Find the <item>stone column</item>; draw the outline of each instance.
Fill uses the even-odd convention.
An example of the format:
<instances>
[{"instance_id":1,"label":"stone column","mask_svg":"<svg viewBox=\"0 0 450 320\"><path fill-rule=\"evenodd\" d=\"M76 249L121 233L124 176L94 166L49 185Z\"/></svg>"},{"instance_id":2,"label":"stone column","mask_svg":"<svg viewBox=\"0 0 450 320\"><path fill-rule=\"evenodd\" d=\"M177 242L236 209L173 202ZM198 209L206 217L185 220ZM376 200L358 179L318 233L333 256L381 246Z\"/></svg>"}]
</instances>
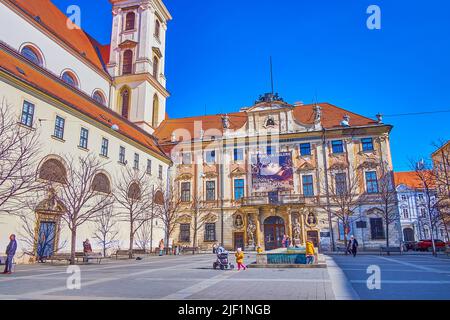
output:
<instances>
[{"instance_id":1,"label":"stone column","mask_svg":"<svg viewBox=\"0 0 450 320\"><path fill-rule=\"evenodd\" d=\"M291 244L293 239L292 224L292 220L291 209L289 208L287 208L287 223L288 231L287 233L290 239L291 239Z\"/></svg>"},{"instance_id":2,"label":"stone column","mask_svg":"<svg viewBox=\"0 0 450 320\"><path fill-rule=\"evenodd\" d=\"M302 214L300 214L301 225L302 231L302 241L303 241L302 245L306 245L306 233L305 220L305 216L302 212Z\"/></svg>"}]
</instances>

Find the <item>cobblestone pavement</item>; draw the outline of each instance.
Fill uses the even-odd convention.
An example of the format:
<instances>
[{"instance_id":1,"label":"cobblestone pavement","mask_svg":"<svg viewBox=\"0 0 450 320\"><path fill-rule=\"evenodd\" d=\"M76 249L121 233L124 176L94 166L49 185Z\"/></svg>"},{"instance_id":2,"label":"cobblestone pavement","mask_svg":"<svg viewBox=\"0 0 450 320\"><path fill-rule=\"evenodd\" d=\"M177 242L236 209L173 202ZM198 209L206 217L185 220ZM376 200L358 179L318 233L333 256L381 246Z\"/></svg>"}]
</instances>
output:
<instances>
[{"instance_id":1,"label":"cobblestone pavement","mask_svg":"<svg viewBox=\"0 0 450 320\"><path fill-rule=\"evenodd\" d=\"M18 265L13 275L0 275L0 299L159 299L199 299L220 300L301 299L334 299L332 281L326 269L249 269L245 271L221 271L212 269L213 255L149 257L139 261L131 260L107 261L99 265L94 264L81 266L81 290L67 290L67 265ZM245 257L247 263L255 260L254 255Z\"/></svg>"},{"instance_id":2,"label":"cobblestone pavement","mask_svg":"<svg viewBox=\"0 0 450 320\"><path fill-rule=\"evenodd\" d=\"M438 258L430 255L424 254L422 255L392 255L388 256L370 255L360 255L355 258L350 256L334 255L332 256L337 265L343 272L360 299L387 299L408 300L412 299L431 300L446 300L450 299L450 259L441 254ZM380 271L380 282L381 288L370 290L367 285L367 280L370 275L366 270L371 266L378 266Z\"/></svg>"}]
</instances>

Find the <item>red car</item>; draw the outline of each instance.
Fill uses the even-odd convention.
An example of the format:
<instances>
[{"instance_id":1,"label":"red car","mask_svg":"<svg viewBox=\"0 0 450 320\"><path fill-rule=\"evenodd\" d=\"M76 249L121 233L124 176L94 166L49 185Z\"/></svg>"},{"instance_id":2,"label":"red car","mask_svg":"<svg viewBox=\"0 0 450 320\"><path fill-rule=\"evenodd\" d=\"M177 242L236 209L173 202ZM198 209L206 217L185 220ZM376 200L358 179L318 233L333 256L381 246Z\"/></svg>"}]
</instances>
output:
<instances>
[{"instance_id":1,"label":"red car","mask_svg":"<svg viewBox=\"0 0 450 320\"><path fill-rule=\"evenodd\" d=\"M419 251L432 251L432 243L431 239L427 239L429 240L420 240L416 245L416 250ZM446 248L446 244L444 241L440 240L434 240L436 250L439 251L444 251Z\"/></svg>"}]
</instances>

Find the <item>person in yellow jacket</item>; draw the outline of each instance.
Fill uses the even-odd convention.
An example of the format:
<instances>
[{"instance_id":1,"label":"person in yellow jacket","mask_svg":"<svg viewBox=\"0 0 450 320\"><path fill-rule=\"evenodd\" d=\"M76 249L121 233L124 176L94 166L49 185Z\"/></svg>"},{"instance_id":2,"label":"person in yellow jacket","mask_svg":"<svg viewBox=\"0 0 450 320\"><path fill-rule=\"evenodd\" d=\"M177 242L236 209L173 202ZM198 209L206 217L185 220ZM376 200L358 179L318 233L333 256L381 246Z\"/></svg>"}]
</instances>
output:
<instances>
[{"instance_id":1,"label":"person in yellow jacket","mask_svg":"<svg viewBox=\"0 0 450 320\"><path fill-rule=\"evenodd\" d=\"M261 247L259 246L258 246L256 251L257 251L258 254L262 253L263 251Z\"/></svg>"},{"instance_id":2,"label":"person in yellow jacket","mask_svg":"<svg viewBox=\"0 0 450 320\"><path fill-rule=\"evenodd\" d=\"M306 242L306 264L313 264L314 262L315 255L315 251L313 242L309 239Z\"/></svg>"},{"instance_id":3,"label":"person in yellow jacket","mask_svg":"<svg viewBox=\"0 0 450 320\"><path fill-rule=\"evenodd\" d=\"M241 248L238 248L235 254L237 266L238 266L238 271L240 271L241 267L245 270L247 269L247 268L243 262L244 262L244 253Z\"/></svg>"}]
</instances>

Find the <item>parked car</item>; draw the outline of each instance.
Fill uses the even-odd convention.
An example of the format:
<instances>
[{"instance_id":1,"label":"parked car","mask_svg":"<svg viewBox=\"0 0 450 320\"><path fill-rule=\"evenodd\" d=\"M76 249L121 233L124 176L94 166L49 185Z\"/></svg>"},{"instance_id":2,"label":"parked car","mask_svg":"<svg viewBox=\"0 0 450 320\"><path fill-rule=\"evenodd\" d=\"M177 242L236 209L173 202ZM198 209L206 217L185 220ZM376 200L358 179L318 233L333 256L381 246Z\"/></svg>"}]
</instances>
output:
<instances>
[{"instance_id":1,"label":"parked car","mask_svg":"<svg viewBox=\"0 0 450 320\"><path fill-rule=\"evenodd\" d=\"M432 251L432 243L431 239L426 239L428 240L421 240L417 243L416 248L417 251ZM446 247L446 243L444 241L435 239L437 240L434 240L436 250L439 251L445 251Z\"/></svg>"},{"instance_id":2,"label":"parked car","mask_svg":"<svg viewBox=\"0 0 450 320\"><path fill-rule=\"evenodd\" d=\"M404 251L415 250L416 250L417 246L417 242L415 241L405 241L404 244Z\"/></svg>"}]
</instances>

